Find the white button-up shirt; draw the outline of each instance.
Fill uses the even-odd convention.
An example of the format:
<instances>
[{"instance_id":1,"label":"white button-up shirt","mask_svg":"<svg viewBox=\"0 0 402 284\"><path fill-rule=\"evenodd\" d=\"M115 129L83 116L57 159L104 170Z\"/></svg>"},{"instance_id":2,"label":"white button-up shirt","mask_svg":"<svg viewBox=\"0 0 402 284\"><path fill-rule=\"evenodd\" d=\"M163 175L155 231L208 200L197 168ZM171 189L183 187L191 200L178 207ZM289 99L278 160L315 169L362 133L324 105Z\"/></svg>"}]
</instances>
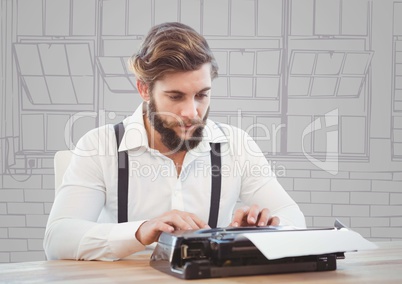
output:
<instances>
[{"instance_id":1,"label":"white button-up shirt","mask_svg":"<svg viewBox=\"0 0 402 284\"><path fill-rule=\"evenodd\" d=\"M179 177L173 161L156 150L150 148L144 123L142 105L132 115L124 120L125 133L118 151L127 151L129 156L128 223L117 223L117 187L118 167L115 135L113 125L107 125L90 131L80 139L75 148L72 159L63 179L62 185L56 192L56 197L49 217L44 240L44 247L48 259L84 259L115 260L145 249L135 236L136 231L143 222L173 209L191 212L207 222L209 217L211 190L211 172L210 143L221 143L221 165L222 184L218 220L218 228L230 225L234 207L239 200L246 205L258 204L262 208L267 207L272 214L279 217L282 225L305 227L304 217L299 208L278 182L267 161L254 141L243 130L224 124L216 124L208 119L202 142L195 148L186 153Z\"/></svg>"}]
</instances>

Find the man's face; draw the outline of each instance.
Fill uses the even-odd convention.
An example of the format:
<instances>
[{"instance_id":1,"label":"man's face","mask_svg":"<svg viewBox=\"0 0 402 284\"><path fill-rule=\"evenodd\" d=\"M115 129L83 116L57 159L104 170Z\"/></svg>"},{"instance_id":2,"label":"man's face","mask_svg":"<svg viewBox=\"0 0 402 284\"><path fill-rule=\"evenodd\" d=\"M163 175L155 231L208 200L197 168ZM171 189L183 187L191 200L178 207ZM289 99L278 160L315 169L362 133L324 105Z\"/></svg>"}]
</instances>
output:
<instances>
[{"instance_id":1,"label":"man's face","mask_svg":"<svg viewBox=\"0 0 402 284\"><path fill-rule=\"evenodd\" d=\"M166 75L163 79L155 82L150 99L148 117L155 130L160 134L162 142L169 150L175 152L189 150L194 148L199 144L202 139L202 134L209 111L211 82L210 68L210 64L204 64L199 70L186 72L174 73Z\"/></svg>"}]
</instances>

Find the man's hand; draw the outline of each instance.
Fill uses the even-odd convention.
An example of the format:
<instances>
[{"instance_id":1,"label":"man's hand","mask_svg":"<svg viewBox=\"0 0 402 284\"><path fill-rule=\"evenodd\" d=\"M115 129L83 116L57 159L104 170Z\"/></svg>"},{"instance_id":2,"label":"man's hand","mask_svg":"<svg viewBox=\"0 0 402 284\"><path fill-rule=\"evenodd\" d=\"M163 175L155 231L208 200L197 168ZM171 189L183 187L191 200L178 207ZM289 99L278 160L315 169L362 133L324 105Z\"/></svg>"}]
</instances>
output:
<instances>
[{"instance_id":1,"label":"man's hand","mask_svg":"<svg viewBox=\"0 0 402 284\"><path fill-rule=\"evenodd\" d=\"M189 230L205 228L210 228L207 223L206 223L194 214L177 210L173 210L163 214L160 216L145 222L139 227L136 233L136 238L144 245L148 245L158 240L159 236L162 232L172 232L175 230Z\"/></svg>"},{"instance_id":2,"label":"man's hand","mask_svg":"<svg viewBox=\"0 0 402 284\"><path fill-rule=\"evenodd\" d=\"M264 207L261 211L258 205L254 204L251 207L247 206L240 208L235 211L233 219L230 225L234 227L255 226L268 226L266 225L278 226L280 222L279 217L271 216L269 209L265 208Z\"/></svg>"}]
</instances>

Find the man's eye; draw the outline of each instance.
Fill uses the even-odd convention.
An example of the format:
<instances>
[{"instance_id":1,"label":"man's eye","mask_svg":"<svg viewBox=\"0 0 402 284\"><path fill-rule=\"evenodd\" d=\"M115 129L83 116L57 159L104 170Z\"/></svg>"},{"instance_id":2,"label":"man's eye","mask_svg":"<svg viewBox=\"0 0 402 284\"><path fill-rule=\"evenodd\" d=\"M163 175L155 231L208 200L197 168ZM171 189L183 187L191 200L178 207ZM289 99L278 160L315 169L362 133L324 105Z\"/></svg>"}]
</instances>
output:
<instances>
[{"instance_id":1,"label":"man's eye","mask_svg":"<svg viewBox=\"0 0 402 284\"><path fill-rule=\"evenodd\" d=\"M199 99L200 98L208 97L208 94L201 93L196 95Z\"/></svg>"},{"instance_id":2,"label":"man's eye","mask_svg":"<svg viewBox=\"0 0 402 284\"><path fill-rule=\"evenodd\" d=\"M180 96L170 96L168 97L172 100L178 100L182 97Z\"/></svg>"}]
</instances>

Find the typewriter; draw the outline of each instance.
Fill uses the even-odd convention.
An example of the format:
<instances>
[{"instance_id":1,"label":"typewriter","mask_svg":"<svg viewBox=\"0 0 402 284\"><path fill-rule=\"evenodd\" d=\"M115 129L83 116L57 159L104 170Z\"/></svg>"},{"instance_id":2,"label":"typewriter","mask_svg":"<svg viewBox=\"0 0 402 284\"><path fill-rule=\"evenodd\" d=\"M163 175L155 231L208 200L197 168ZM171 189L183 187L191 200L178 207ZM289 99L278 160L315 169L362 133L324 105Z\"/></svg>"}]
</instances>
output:
<instances>
[{"instance_id":1,"label":"typewriter","mask_svg":"<svg viewBox=\"0 0 402 284\"><path fill-rule=\"evenodd\" d=\"M222 228L184 231L178 231L171 233L162 233L151 257L150 264L155 269L182 279L196 279L266 274L300 272L323 271L337 270L336 260L344 257L344 252L339 252L279 258L280 259L268 259L250 240L242 235L247 234L270 233L303 231L307 229L290 229L286 227L275 227L268 226L262 227ZM334 230L334 228L325 228L323 229L309 229L307 230Z\"/></svg>"}]
</instances>

